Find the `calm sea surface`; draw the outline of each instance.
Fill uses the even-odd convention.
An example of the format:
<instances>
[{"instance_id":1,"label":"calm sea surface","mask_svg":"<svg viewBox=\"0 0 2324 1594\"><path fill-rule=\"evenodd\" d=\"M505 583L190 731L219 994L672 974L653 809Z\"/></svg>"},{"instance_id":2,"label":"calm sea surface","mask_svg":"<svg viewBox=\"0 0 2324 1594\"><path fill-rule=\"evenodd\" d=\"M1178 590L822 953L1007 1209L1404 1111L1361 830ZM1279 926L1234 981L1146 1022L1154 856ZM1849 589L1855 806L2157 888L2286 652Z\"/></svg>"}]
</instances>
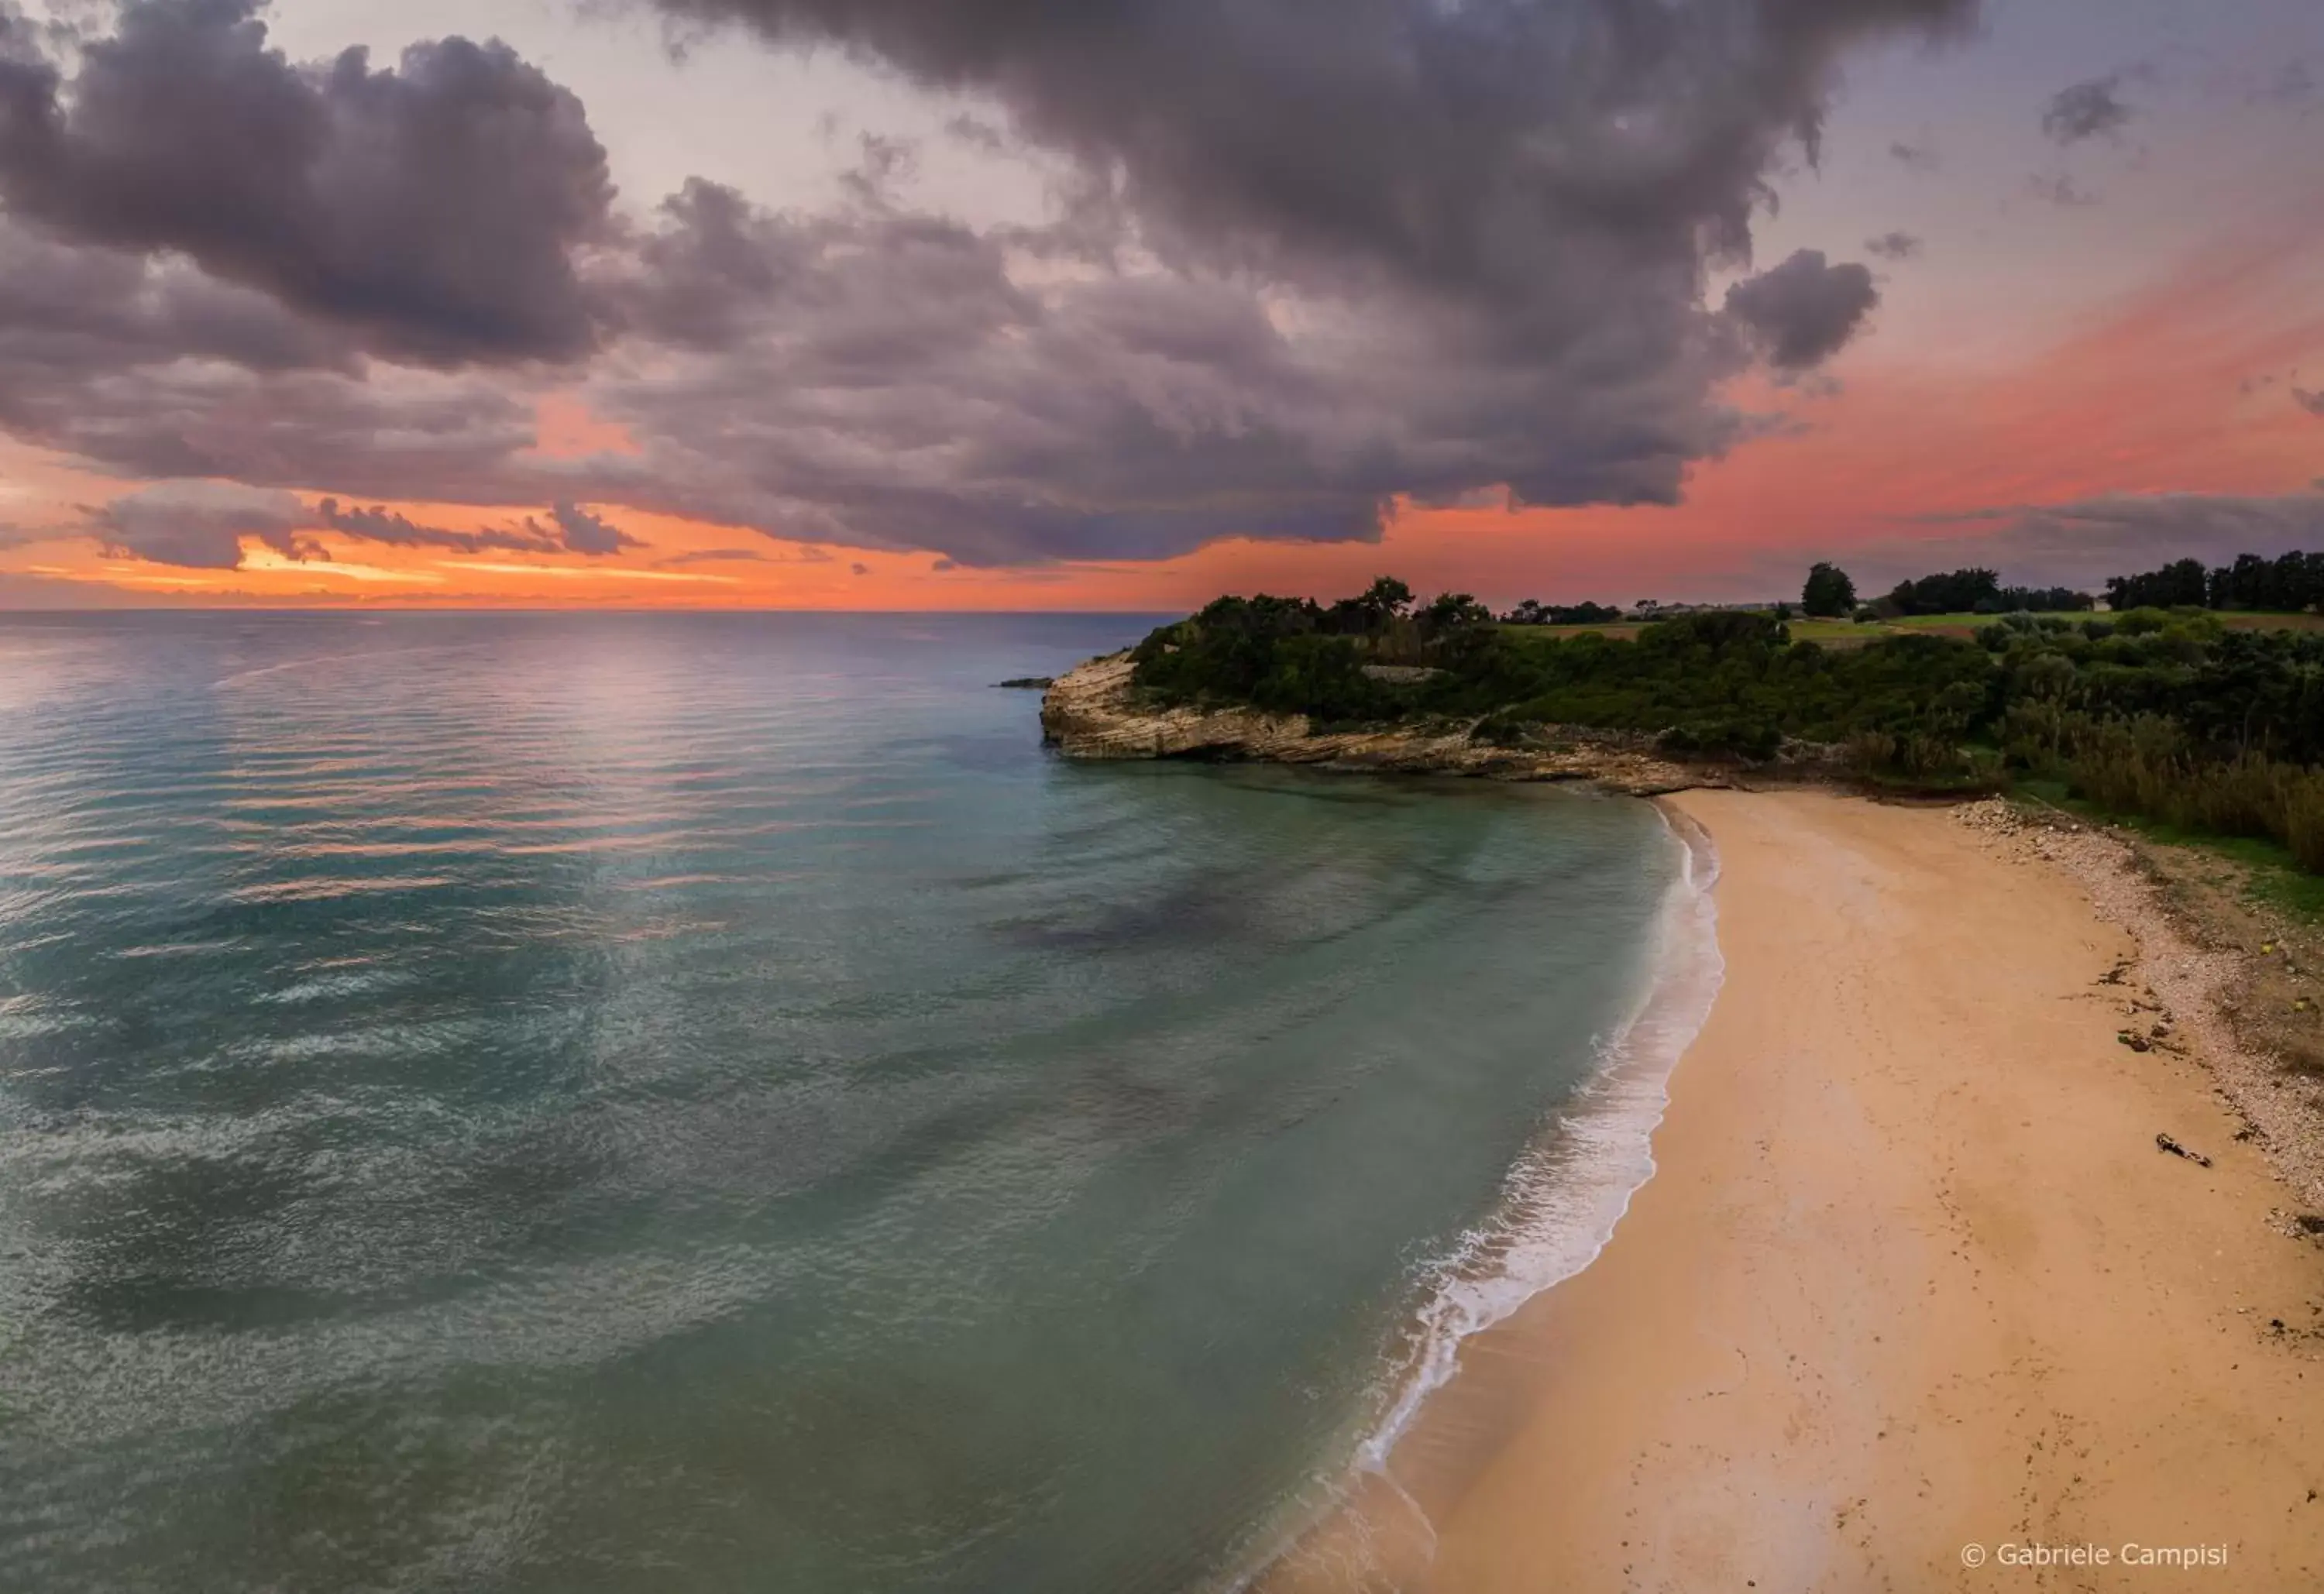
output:
<instances>
[{"instance_id":1,"label":"calm sea surface","mask_svg":"<svg viewBox=\"0 0 2324 1594\"><path fill-rule=\"evenodd\" d=\"M1387 1421L1453 1271L1489 1266L1513 1180L1638 1006L1683 851L1648 806L1555 792L1169 765L1071 767L1040 749L1035 695L991 688L1134 640L1150 622L1122 618L143 615L0 618L0 1588L14 1590L968 1591L1050 1594L1198 1589L1246 1565Z\"/></svg>"}]
</instances>

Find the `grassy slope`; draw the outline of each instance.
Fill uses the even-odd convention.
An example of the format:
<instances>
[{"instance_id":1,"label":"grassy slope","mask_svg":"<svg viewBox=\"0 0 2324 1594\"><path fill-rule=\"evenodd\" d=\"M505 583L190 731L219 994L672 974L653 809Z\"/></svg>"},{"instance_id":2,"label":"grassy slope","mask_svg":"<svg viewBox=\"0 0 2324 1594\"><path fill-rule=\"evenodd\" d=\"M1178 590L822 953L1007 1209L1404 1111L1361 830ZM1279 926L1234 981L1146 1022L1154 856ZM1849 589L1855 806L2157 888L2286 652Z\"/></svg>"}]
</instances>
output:
<instances>
[{"instance_id":1,"label":"grassy slope","mask_svg":"<svg viewBox=\"0 0 2324 1594\"><path fill-rule=\"evenodd\" d=\"M2117 825L2153 843L2200 851L2230 861L2246 874L2249 896L2310 923L2324 922L2324 877L2305 873L2287 849L2271 841L2190 831L2157 821L2112 812L2096 804L2070 797L2063 782L2027 779L2017 784L2014 793L2022 798L2058 808L2081 818Z\"/></svg>"}]
</instances>

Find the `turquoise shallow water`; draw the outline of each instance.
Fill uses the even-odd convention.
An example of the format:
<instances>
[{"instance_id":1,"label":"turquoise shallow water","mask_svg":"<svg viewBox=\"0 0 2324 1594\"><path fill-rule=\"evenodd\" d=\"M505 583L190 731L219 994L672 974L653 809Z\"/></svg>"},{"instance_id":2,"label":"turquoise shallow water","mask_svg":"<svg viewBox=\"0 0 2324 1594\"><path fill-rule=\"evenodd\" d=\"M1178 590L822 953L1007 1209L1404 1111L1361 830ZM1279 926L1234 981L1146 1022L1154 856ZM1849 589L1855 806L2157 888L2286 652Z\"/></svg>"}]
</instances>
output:
<instances>
[{"instance_id":1,"label":"turquoise shallow water","mask_svg":"<svg viewBox=\"0 0 2324 1594\"><path fill-rule=\"evenodd\" d=\"M1135 639L1147 621L1061 618L152 615L0 619L0 1589L1010 1591L1200 1589L1244 1567L1388 1420L1460 1271L1500 1267L1477 1245L1639 1000L1681 852L1651 807L1550 791L1168 765L1072 767L1039 749L1034 695L990 689Z\"/></svg>"}]
</instances>

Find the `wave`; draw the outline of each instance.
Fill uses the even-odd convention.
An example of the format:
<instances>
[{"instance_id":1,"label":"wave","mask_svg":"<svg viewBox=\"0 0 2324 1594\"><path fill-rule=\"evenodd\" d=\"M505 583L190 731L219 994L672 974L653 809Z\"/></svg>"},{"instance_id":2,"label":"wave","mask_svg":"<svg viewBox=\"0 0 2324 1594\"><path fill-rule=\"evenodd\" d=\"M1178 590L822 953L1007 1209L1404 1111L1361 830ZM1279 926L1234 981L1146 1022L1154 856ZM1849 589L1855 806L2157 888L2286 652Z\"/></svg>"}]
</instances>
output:
<instances>
[{"instance_id":1,"label":"wave","mask_svg":"<svg viewBox=\"0 0 2324 1594\"><path fill-rule=\"evenodd\" d=\"M1492 1216L1463 1235L1423 1273L1424 1303L1382 1385L1392 1392L1380 1420L1357 1442L1351 1476L1333 1488L1321 1513L1308 1516L1258 1566L1277 1564L1322 1517L1346 1505L1366 1479L1377 1479L1434 1539L1433 1525L1390 1470L1394 1451L1434 1395L1455 1377L1465 1341L1507 1320L1540 1294L1582 1273L1601 1254L1637 1193L1656 1172L1651 1140L1669 1105L1669 1083L1682 1056L1707 1019L1724 977L1712 889L1719 874L1719 859L1708 834L1688 817L1656 803L1667 833L1680 851L1679 867L1660 907L1647 974L1634 1007L1596 1046L1599 1065L1508 1174ZM1257 1571L1225 1587L1248 1589Z\"/></svg>"}]
</instances>

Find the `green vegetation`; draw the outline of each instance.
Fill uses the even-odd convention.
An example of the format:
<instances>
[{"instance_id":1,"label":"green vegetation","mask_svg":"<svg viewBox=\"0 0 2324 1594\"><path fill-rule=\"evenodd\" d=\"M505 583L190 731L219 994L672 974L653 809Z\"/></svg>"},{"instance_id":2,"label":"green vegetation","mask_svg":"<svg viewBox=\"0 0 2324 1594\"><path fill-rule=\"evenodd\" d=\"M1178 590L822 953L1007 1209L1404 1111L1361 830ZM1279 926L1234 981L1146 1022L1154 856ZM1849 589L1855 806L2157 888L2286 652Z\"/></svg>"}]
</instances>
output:
<instances>
[{"instance_id":1,"label":"green vegetation","mask_svg":"<svg viewBox=\"0 0 2324 1594\"><path fill-rule=\"evenodd\" d=\"M2151 841L2171 845L2195 848L2231 861L2244 869L2250 896L2309 920L2324 920L2324 874L2305 871L2291 851L2280 843L2257 837L2227 835L2186 829L2165 821L2113 809L2088 797L2076 796L2065 780L2028 778L2015 784L2012 793L2020 798L2058 808L2080 818L2123 824Z\"/></svg>"},{"instance_id":2,"label":"green vegetation","mask_svg":"<svg viewBox=\"0 0 2324 1594\"><path fill-rule=\"evenodd\" d=\"M1651 733L1671 753L1771 760L1787 746L1872 779L1936 789L2045 781L2073 800L2188 831L2273 843L2306 871L2324 871L2324 630L2236 628L2210 612L2143 610L2118 615L1946 613L1867 624L1825 618L1788 623L1747 610L1694 613L1642 624L1628 638L1596 629L1500 622L1467 594L1450 594L1421 605L1404 584L1384 578L1358 597L1328 605L1286 597L1222 598L1191 619L1155 631L1135 651L1137 686L1159 702L1254 705L1331 724L1463 721L1477 740L1519 746L1557 725ZM1904 585L1952 600L1958 581L1943 576ZM1858 645L1825 645L1838 632Z\"/></svg>"},{"instance_id":3,"label":"green vegetation","mask_svg":"<svg viewBox=\"0 0 2324 1594\"><path fill-rule=\"evenodd\" d=\"M1803 585L1802 609L1810 617L1836 618L1850 614L1858 604L1854 582L1847 574L1830 563L1817 563L1812 568Z\"/></svg>"},{"instance_id":4,"label":"green vegetation","mask_svg":"<svg viewBox=\"0 0 2324 1594\"><path fill-rule=\"evenodd\" d=\"M2324 555L2295 552L2270 560L2250 553L2240 556L2230 565L2207 570L2199 559L2182 559L2144 575L2111 578L2106 583L2110 606L2122 611L2138 607L2190 607L2240 611L2300 613L2324 603Z\"/></svg>"},{"instance_id":5,"label":"green vegetation","mask_svg":"<svg viewBox=\"0 0 2324 1594\"><path fill-rule=\"evenodd\" d=\"M2090 595L2063 587L2041 589L2001 586L1997 571L1970 567L1901 583L1876 605L1883 617L1925 616L1961 613L1989 616L2011 613L2087 612L2095 606Z\"/></svg>"},{"instance_id":6,"label":"green vegetation","mask_svg":"<svg viewBox=\"0 0 2324 1594\"><path fill-rule=\"evenodd\" d=\"M1528 598L1517 604L1504 619L1506 623L1525 625L1583 626L1598 625L1620 621L1622 617L1619 609L1590 602L1567 606L1545 605Z\"/></svg>"}]
</instances>

